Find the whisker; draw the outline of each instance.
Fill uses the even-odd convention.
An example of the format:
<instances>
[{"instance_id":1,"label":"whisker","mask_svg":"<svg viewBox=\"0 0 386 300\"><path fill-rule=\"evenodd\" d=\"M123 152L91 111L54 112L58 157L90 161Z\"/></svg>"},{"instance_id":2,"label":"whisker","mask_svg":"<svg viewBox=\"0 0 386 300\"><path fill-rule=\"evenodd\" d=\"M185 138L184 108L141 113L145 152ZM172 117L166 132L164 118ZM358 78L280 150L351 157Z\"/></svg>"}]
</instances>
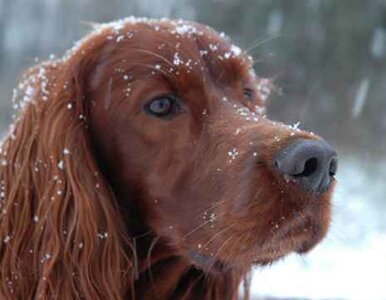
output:
<instances>
[{"instance_id":1,"label":"whisker","mask_svg":"<svg viewBox=\"0 0 386 300\"><path fill-rule=\"evenodd\" d=\"M220 207L222 205L228 202L230 202L230 200L228 199L224 199L226 200L223 200L213 203L210 207L206 208L198 214L193 217L194 218L196 218L200 216L206 212L209 211L213 210Z\"/></svg>"},{"instance_id":2,"label":"whisker","mask_svg":"<svg viewBox=\"0 0 386 300\"><path fill-rule=\"evenodd\" d=\"M204 248L208 245L220 235L228 231L232 228L232 225L229 225L229 226L221 230L212 236L206 243L202 245L202 249L206 249Z\"/></svg>"},{"instance_id":3,"label":"whisker","mask_svg":"<svg viewBox=\"0 0 386 300\"><path fill-rule=\"evenodd\" d=\"M259 38L253 41L251 46L249 46L246 50L247 53L250 54L259 47L270 41L283 36L282 34L275 34L277 35L270 36L262 40L259 39Z\"/></svg>"},{"instance_id":4,"label":"whisker","mask_svg":"<svg viewBox=\"0 0 386 300\"><path fill-rule=\"evenodd\" d=\"M183 236L182 239L184 240L190 235L199 229L208 224L213 222L213 220L206 220L206 221L193 228L193 229ZM226 213L224 212L222 213L217 215L217 217L220 216L224 215Z\"/></svg>"},{"instance_id":5,"label":"whisker","mask_svg":"<svg viewBox=\"0 0 386 300\"><path fill-rule=\"evenodd\" d=\"M153 66L148 64L138 63L128 63L128 65L136 65L148 68L156 72L160 73L166 77L166 78L171 79L171 75L163 70L161 69L159 69Z\"/></svg>"},{"instance_id":6,"label":"whisker","mask_svg":"<svg viewBox=\"0 0 386 300\"><path fill-rule=\"evenodd\" d=\"M132 50L148 54L153 55L153 56L158 58L167 63L167 64L173 68L175 68L175 65L173 63L163 56L159 54L149 50L140 49L136 48L131 48L131 50Z\"/></svg>"},{"instance_id":7,"label":"whisker","mask_svg":"<svg viewBox=\"0 0 386 300\"><path fill-rule=\"evenodd\" d=\"M208 274L210 274L212 269L214 268L214 265L216 261L217 256L218 256L222 249L224 249L227 244L228 243L234 238L231 236L227 238L222 245L218 250L214 256L213 257L213 261L210 267L209 266Z\"/></svg>"},{"instance_id":8,"label":"whisker","mask_svg":"<svg viewBox=\"0 0 386 300\"><path fill-rule=\"evenodd\" d=\"M132 245L133 243L133 249L135 249L134 253L133 254L133 276L136 281L139 277L138 262L137 248L136 239L135 237L131 240L133 240Z\"/></svg>"},{"instance_id":9,"label":"whisker","mask_svg":"<svg viewBox=\"0 0 386 300\"><path fill-rule=\"evenodd\" d=\"M88 27L92 30L94 30L98 29L99 26L101 26L101 23L94 22L88 21L84 21L82 20L78 22L82 25L84 25Z\"/></svg>"},{"instance_id":10,"label":"whisker","mask_svg":"<svg viewBox=\"0 0 386 300\"><path fill-rule=\"evenodd\" d=\"M156 290L157 289L155 283L152 271L151 264L151 255L152 251L159 240L160 239L159 237L155 237L149 247L146 259L147 261L149 275L149 279L154 290Z\"/></svg>"}]
</instances>

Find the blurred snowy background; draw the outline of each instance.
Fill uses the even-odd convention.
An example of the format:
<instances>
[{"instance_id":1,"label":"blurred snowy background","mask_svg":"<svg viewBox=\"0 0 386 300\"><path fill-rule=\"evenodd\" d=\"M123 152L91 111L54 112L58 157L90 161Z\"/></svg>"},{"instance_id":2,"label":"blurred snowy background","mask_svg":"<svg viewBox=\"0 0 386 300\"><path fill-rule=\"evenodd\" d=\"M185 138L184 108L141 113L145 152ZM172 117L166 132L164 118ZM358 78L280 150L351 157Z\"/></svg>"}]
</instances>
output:
<instances>
[{"instance_id":1,"label":"blurred snowy background","mask_svg":"<svg viewBox=\"0 0 386 300\"><path fill-rule=\"evenodd\" d=\"M254 276L252 289L255 299L386 299L386 51L386 0L376 0L163 0L0 0L0 135L4 132L11 121L11 100L12 90L23 69L34 64L35 58L46 59L51 54L60 55L78 39L89 31L89 22L104 22L132 15L140 16L182 18L207 23L219 31L223 31L230 35L237 44L252 51L252 55L260 62L256 66L257 73L264 77L274 77L283 94L274 96L269 105L269 115L273 118L289 123L301 122L301 127L312 130L322 135L338 149L340 157L338 177L339 184L334 201L334 218L329 237L310 254L304 257L292 256L269 268L257 269Z\"/></svg>"}]
</instances>

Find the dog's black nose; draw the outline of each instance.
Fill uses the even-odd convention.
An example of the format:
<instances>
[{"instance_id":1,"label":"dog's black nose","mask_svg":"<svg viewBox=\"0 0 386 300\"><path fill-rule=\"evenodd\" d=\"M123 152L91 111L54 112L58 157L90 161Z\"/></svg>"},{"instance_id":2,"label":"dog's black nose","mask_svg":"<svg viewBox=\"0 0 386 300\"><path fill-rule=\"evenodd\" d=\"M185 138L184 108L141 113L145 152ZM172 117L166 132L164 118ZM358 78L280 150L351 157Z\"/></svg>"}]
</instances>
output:
<instances>
[{"instance_id":1,"label":"dog's black nose","mask_svg":"<svg viewBox=\"0 0 386 300\"><path fill-rule=\"evenodd\" d=\"M304 189L313 193L322 193L327 191L337 170L337 155L333 148L329 144L322 140L310 140L300 139L281 150L277 155L274 161L275 166L287 181L293 181L299 184Z\"/></svg>"}]
</instances>

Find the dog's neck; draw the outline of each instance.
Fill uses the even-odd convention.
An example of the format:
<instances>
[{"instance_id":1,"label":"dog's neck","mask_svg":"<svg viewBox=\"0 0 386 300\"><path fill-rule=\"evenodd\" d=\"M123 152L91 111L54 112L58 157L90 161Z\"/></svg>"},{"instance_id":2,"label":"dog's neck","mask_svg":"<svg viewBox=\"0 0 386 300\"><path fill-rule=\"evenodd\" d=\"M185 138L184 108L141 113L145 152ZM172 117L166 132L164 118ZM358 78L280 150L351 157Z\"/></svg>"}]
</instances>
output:
<instances>
[{"instance_id":1,"label":"dog's neck","mask_svg":"<svg viewBox=\"0 0 386 300\"><path fill-rule=\"evenodd\" d=\"M178 254L169 246L167 242L157 237L155 233L144 224L139 224L132 214L134 210L132 206L125 212L126 220L131 220L126 223L127 229L131 238L134 252L133 257L133 269L129 284L130 287L127 295L127 299L155 300L182 299L191 300L195 299L208 300L233 300L238 299L238 289L240 284L248 275L248 271L234 270L230 268L219 270L205 271L196 266L188 259ZM143 232L133 232L129 229L132 222L136 223L134 227L137 231L140 227ZM140 209L135 212L141 214ZM139 219L144 221L143 215Z\"/></svg>"},{"instance_id":2,"label":"dog's neck","mask_svg":"<svg viewBox=\"0 0 386 300\"><path fill-rule=\"evenodd\" d=\"M131 287L127 299L159 299L163 300L170 299L184 299L188 300L192 299L213 300L233 300L238 298L238 289L240 284L245 278L247 274L230 269L223 272L206 272L193 265L186 258L179 256L170 256L170 249L160 241L156 244L149 238L139 238L136 242L136 258Z\"/></svg>"},{"instance_id":3,"label":"dog's neck","mask_svg":"<svg viewBox=\"0 0 386 300\"><path fill-rule=\"evenodd\" d=\"M140 206L145 202L137 199L129 199L130 195L140 195L140 191L132 191L117 196L122 216L125 221L127 232L132 242L133 258L133 269L128 283L129 287L126 299L157 300L180 299L191 300L195 299L206 300L233 300L238 299L238 292L239 286L243 281L248 282L249 269L237 270L230 268L219 270L205 271L194 265L191 260L184 257L179 254L169 246L167 241L159 238L151 228L147 227L146 221L146 209ZM248 292L246 289L245 293L247 296Z\"/></svg>"}]
</instances>

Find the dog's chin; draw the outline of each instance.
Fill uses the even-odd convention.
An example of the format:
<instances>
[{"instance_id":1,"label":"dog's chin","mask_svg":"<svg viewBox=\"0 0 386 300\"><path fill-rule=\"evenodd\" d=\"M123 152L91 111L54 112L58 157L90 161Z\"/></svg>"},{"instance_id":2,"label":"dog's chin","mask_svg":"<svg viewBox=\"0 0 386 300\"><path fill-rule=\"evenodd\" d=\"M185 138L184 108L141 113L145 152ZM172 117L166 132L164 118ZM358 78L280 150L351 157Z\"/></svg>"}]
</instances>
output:
<instances>
[{"instance_id":1,"label":"dog's chin","mask_svg":"<svg viewBox=\"0 0 386 300\"><path fill-rule=\"evenodd\" d=\"M290 236L277 243L270 243L268 247L262 249L261 247L251 247L242 252L235 253L234 257L238 257L237 262L225 261L221 260L221 258L201 253L191 250L187 250L185 254L186 257L194 267L208 273L227 273L238 267L243 268L247 266L258 265L262 266L269 265L283 258L292 253L296 253L300 255L306 254L318 244L320 238L314 239L310 239L305 236L301 236L291 237Z\"/></svg>"},{"instance_id":2,"label":"dog's chin","mask_svg":"<svg viewBox=\"0 0 386 300\"><path fill-rule=\"evenodd\" d=\"M303 222L297 223L290 222L280 230L267 237L265 241L250 241L249 246L240 248L239 245L234 245L227 250L226 259L224 260L221 254L213 255L189 249L186 249L184 255L193 266L207 273L223 273L238 269L243 269L251 267L253 265L268 265L287 256L292 253L296 253L302 255L307 253L315 247L324 237L327 231L327 226L323 226L321 221L309 218Z\"/></svg>"}]
</instances>

